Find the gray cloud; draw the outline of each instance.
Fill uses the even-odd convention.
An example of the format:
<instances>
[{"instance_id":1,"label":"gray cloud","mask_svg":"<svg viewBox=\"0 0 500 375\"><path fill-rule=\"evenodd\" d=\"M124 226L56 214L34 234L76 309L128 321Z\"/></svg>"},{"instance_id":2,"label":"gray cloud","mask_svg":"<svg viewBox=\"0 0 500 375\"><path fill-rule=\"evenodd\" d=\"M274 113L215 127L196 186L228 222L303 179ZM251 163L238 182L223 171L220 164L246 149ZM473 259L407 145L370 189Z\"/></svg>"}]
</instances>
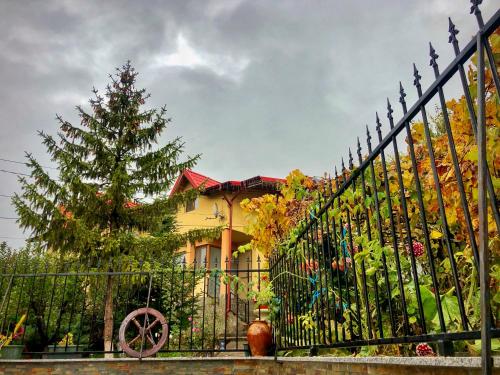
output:
<instances>
[{"instance_id":1,"label":"gray cloud","mask_svg":"<svg viewBox=\"0 0 500 375\"><path fill-rule=\"evenodd\" d=\"M411 63L415 61L422 72L424 87L432 82L432 73L428 66L428 41L432 40L439 54L442 70L454 55L447 41L447 16L451 16L461 31L459 35L462 47L474 35L476 28L475 18L468 14L468 0L358 1L267 1L263 0L213 1L11 1L0 1L0 81L2 85L0 92L0 158L22 160L24 151L32 151L44 164L51 164L36 135L36 130L56 131L55 113L59 113L69 120L75 120L74 105L86 102L92 86L103 89L115 67L130 58L140 73L139 84L152 93L149 106L167 105L174 122L165 139L181 134L186 139L186 153L203 153L197 170L220 180L246 178L255 175L285 176L290 169L299 168L309 174L318 175L331 170L355 143L356 136L363 135L365 123L373 127L375 110L384 112L386 96L397 104L397 83L401 79L407 88L409 102L416 100L411 85ZM0 194L11 194L19 189L15 177L2 172ZM0 236L24 237L14 222L0 219ZM7 199L0 197L0 216L16 216ZM496 11L494 1L486 0L481 8L486 19ZM27 172L23 166L2 163L0 168ZM12 245L19 246L23 241L9 240Z\"/></svg>"}]
</instances>

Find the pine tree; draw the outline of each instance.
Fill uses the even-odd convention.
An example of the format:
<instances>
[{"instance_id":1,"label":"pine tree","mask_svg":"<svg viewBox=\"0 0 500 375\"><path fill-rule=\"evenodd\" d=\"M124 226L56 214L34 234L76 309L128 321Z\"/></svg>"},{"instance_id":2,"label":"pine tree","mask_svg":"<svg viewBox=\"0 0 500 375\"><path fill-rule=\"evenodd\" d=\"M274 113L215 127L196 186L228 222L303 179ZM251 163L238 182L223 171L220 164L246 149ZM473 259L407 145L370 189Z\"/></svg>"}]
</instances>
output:
<instances>
[{"instance_id":1,"label":"pine tree","mask_svg":"<svg viewBox=\"0 0 500 375\"><path fill-rule=\"evenodd\" d=\"M212 231L194 230L182 235L175 233L175 226L164 224L172 222L172 214L178 205L194 198L198 191L193 190L170 197L166 196L168 189L182 170L194 167L200 155L187 157L182 160L184 144L180 136L159 147L160 137L171 121L166 115L166 106L159 109L142 109L149 96L146 91L135 87L137 73L128 61L111 76L111 82L106 88L104 98L94 87L89 112L80 106L76 107L81 123L76 126L57 115L60 128L56 138L43 132L38 132L52 159L58 166L59 178L53 179L31 154L27 153L27 164L31 171L31 178L20 178L22 193L14 196L13 203L19 216L20 226L31 231L30 240L36 242L53 251L77 254L82 258L116 259L126 255L138 258L170 254L188 241L217 235ZM113 279L108 275L104 305L104 336L105 350L111 350L113 323Z\"/></svg>"}]
</instances>

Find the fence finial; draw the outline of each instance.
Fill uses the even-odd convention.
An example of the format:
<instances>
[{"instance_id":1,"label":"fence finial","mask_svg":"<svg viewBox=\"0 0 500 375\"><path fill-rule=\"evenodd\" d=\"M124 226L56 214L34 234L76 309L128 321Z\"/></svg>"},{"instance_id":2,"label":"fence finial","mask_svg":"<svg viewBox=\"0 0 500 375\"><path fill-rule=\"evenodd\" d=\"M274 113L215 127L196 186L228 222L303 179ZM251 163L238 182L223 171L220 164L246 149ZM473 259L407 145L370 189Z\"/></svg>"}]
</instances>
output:
<instances>
[{"instance_id":1,"label":"fence finial","mask_svg":"<svg viewBox=\"0 0 500 375\"><path fill-rule=\"evenodd\" d=\"M420 79L422 78L419 74L419 72L417 68L416 67L415 63L413 63L413 67L414 73L413 72L414 78L413 84L418 88L421 88Z\"/></svg>"},{"instance_id":2,"label":"fence finial","mask_svg":"<svg viewBox=\"0 0 500 375\"><path fill-rule=\"evenodd\" d=\"M349 169L352 171L354 169L353 160L351 149L349 146Z\"/></svg>"},{"instance_id":3,"label":"fence finial","mask_svg":"<svg viewBox=\"0 0 500 375\"><path fill-rule=\"evenodd\" d=\"M482 4L482 0L471 0L471 3L472 5L470 9L470 14L474 14L473 13L477 16L479 14L480 16L481 12L479 8L479 5Z\"/></svg>"},{"instance_id":4,"label":"fence finial","mask_svg":"<svg viewBox=\"0 0 500 375\"><path fill-rule=\"evenodd\" d=\"M344 161L343 157L341 157L341 162L342 169L341 171L343 177L344 175L344 171L346 170Z\"/></svg>"},{"instance_id":5,"label":"fence finial","mask_svg":"<svg viewBox=\"0 0 500 375\"><path fill-rule=\"evenodd\" d=\"M405 100L406 94L402 85L401 80L399 83L400 87L399 94L400 92L399 102L402 104L406 104Z\"/></svg>"},{"instance_id":6,"label":"fence finial","mask_svg":"<svg viewBox=\"0 0 500 375\"><path fill-rule=\"evenodd\" d=\"M366 126L367 142L369 150L370 154L371 152L371 137L370 132L367 124Z\"/></svg>"},{"instance_id":7,"label":"fence finial","mask_svg":"<svg viewBox=\"0 0 500 375\"><path fill-rule=\"evenodd\" d=\"M457 44L458 47L458 41L456 36L459 32L459 30L457 30L455 25L452 21L450 17L449 18L449 28L448 30L450 34L449 37L448 42L452 44L453 45Z\"/></svg>"},{"instance_id":8,"label":"fence finial","mask_svg":"<svg viewBox=\"0 0 500 375\"><path fill-rule=\"evenodd\" d=\"M361 146L359 137L357 137L357 151L358 159L360 160L360 164L362 159L361 150Z\"/></svg>"},{"instance_id":9,"label":"fence finial","mask_svg":"<svg viewBox=\"0 0 500 375\"><path fill-rule=\"evenodd\" d=\"M393 117L392 115L393 111L391 104L389 100L389 98L387 98L387 116L391 123L392 123ZM392 129L392 124L391 127Z\"/></svg>"},{"instance_id":10,"label":"fence finial","mask_svg":"<svg viewBox=\"0 0 500 375\"><path fill-rule=\"evenodd\" d=\"M437 59L439 56L436 52L431 42L429 42L430 53L429 51L429 53L431 58L430 61L430 66L432 66L435 72L438 75L439 72L438 69Z\"/></svg>"},{"instance_id":11,"label":"fence finial","mask_svg":"<svg viewBox=\"0 0 500 375\"><path fill-rule=\"evenodd\" d=\"M381 127L381 123L379 117L378 112L376 112L376 129L378 136L380 142L382 139Z\"/></svg>"}]
</instances>

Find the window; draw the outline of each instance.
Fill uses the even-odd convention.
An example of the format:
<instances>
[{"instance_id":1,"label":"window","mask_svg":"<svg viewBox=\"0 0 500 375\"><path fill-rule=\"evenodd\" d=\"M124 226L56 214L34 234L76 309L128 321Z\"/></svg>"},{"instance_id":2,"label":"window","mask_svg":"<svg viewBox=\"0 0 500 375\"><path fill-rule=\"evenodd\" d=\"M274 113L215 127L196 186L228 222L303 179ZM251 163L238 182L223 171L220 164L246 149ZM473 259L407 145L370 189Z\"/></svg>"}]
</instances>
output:
<instances>
[{"instance_id":1,"label":"window","mask_svg":"<svg viewBox=\"0 0 500 375\"><path fill-rule=\"evenodd\" d=\"M177 256L175 258L175 262L178 266L179 265L185 264L186 260L186 253L184 252L180 253L177 253Z\"/></svg>"},{"instance_id":2,"label":"window","mask_svg":"<svg viewBox=\"0 0 500 375\"><path fill-rule=\"evenodd\" d=\"M196 199L188 201L185 206L185 212L189 212L194 210L198 208L199 202L197 197Z\"/></svg>"},{"instance_id":3,"label":"window","mask_svg":"<svg viewBox=\"0 0 500 375\"><path fill-rule=\"evenodd\" d=\"M219 247L211 246L202 246L197 248L195 255L198 263L198 258L203 259L206 255L207 259L206 268L216 268L221 269L221 250ZM208 275L208 279L207 292L208 296L214 297L219 300L220 294L221 282L219 274L210 272Z\"/></svg>"},{"instance_id":4,"label":"window","mask_svg":"<svg viewBox=\"0 0 500 375\"><path fill-rule=\"evenodd\" d=\"M197 267L205 267L205 262L207 262L206 266L208 267L207 248L207 246L200 246L202 247L197 247L195 250L195 257L197 265Z\"/></svg>"}]
</instances>

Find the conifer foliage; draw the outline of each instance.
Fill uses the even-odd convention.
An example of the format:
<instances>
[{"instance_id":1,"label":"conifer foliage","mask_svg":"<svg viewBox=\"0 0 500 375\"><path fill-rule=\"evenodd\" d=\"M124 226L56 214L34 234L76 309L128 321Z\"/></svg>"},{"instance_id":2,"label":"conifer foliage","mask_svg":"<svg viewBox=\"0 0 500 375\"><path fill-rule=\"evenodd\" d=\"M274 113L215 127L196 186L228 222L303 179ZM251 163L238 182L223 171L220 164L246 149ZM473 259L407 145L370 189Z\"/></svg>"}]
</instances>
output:
<instances>
[{"instance_id":1,"label":"conifer foliage","mask_svg":"<svg viewBox=\"0 0 500 375\"><path fill-rule=\"evenodd\" d=\"M59 175L56 180L41 166L31 154L27 154L28 164L31 170L31 178L21 178L22 193L14 196L13 201L22 227L31 231L31 240L41 244L52 251L77 254L82 258L95 258L114 259L125 256L141 258L169 254L187 241L211 235L203 230L194 230L184 235L176 234L172 225L167 231L162 223L170 222L175 208L199 192L193 190L170 198L166 194L169 188L181 171L194 166L200 155L183 157L184 142L178 137L164 144L160 137L170 123L165 106L159 109L144 108L149 95L144 89L137 89L135 85L138 74L128 61L114 75L110 75L111 82L106 88L104 97L94 88L89 111L77 105L80 124L74 125L57 115L60 130L55 137L44 132L38 132L52 159L58 166ZM108 277L107 291L105 299L105 324L104 333L105 349L109 350L112 337L113 316L112 307L113 291L112 278Z\"/></svg>"}]
</instances>

